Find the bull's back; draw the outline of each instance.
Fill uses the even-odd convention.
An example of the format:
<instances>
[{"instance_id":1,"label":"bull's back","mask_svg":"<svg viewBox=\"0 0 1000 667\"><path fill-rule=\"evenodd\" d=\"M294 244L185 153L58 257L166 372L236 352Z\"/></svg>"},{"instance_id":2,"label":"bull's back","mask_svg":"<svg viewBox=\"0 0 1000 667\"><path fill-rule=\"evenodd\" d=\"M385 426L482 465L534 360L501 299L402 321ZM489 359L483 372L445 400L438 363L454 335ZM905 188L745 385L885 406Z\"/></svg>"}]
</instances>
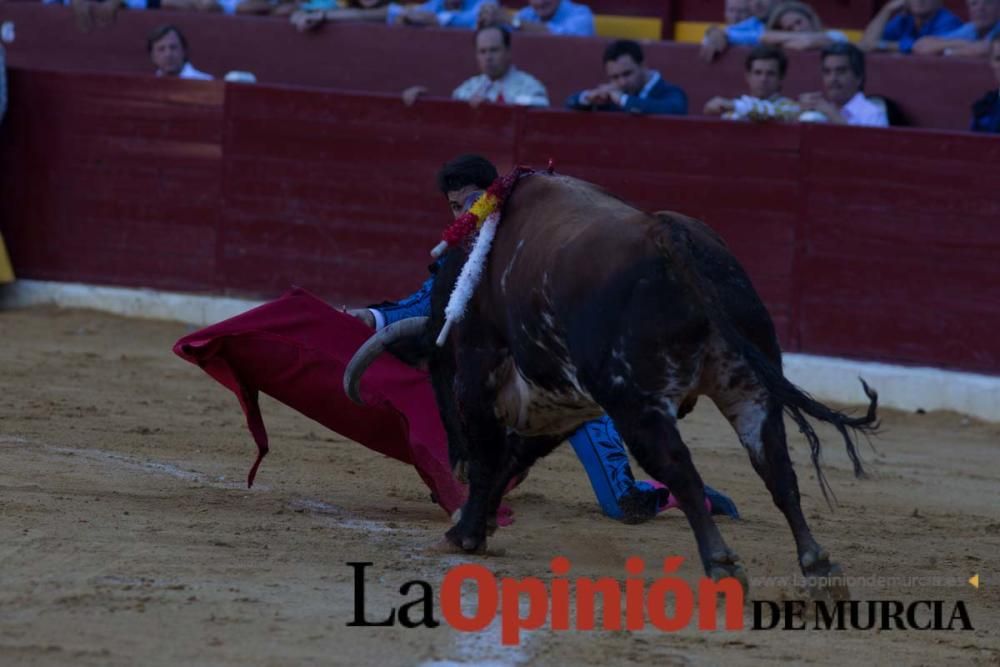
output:
<instances>
[{"instance_id":1,"label":"bull's back","mask_svg":"<svg viewBox=\"0 0 1000 667\"><path fill-rule=\"evenodd\" d=\"M606 282L611 274L624 263L657 254L649 240L650 227L656 223L650 216L591 184L565 176L536 175L525 179L515 190L506 207L496 239L489 268L493 284L499 284L506 272L508 290L515 286L510 283L514 279L521 290L546 285L565 299L573 296L572 292L585 291Z\"/></svg>"}]
</instances>

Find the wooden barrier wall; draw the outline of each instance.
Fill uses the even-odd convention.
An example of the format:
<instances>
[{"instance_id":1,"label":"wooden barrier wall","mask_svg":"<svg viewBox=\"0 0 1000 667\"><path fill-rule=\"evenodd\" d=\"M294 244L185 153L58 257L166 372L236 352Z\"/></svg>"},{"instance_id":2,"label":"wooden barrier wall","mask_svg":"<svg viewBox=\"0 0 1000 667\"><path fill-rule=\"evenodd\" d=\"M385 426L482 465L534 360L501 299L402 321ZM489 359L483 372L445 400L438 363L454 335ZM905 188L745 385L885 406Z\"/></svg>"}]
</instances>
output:
<instances>
[{"instance_id":1,"label":"wooden barrier wall","mask_svg":"<svg viewBox=\"0 0 1000 667\"><path fill-rule=\"evenodd\" d=\"M434 95L447 97L460 82L476 72L471 32L364 25L326 25L314 33L299 35L285 20L148 11L123 12L114 26L87 34L79 33L68 8L19 3L0 5L0 20L15 20L17 40L7 46L9 66L74 71L152 73L145 47L146 34L156 25L169 20L183 28L190 42L192 62L199 68L220 77L230 70L254 71L260 82L394 94L413 84L426 84ZM895 99L918 127L962 130L968 128L971 103L997 84L987 64L960 59L881 55L868 58L868 91ZM600 58L608 40L597 38L558 38L518 34L514 40L515 63L547 84L553 105L561 106L570 93L606 80ZM688 93L691 114L699 114L706 101L716 95L736 96L745 93L743 62L747 49L733 49L714 65L701 62L696 45L665 42L646 44L647 62ZM785 92L792 95L821 88L818 53L791 53Z\"/></svg>"},{"instance_id":2,"label":"wooden barrier wall","mask_svg":"<svg viewBox=\"0 0 1000 667\"><path fill-rule=\"evenodd\" d=\"M0 222L20 277L270 297L297 283L338 303L363 303L408 294L424 279L429 250L450 218L433 182L439 164L462 152L481 152L505 170L517 162L543 166L551 156L559 171L595 181L647 209L671 208L704 219L724 236L748 270L773 313L786 350L1000 373L1000 235L1000 192L987 165L1000 164L1000 138L941 132L805 126L760 126L719 121L586 114L433 101L406 109L394 96L320 92L315 90L14 69L10 76L10 112L0 131Z\"/></svg>"}]
</instances>

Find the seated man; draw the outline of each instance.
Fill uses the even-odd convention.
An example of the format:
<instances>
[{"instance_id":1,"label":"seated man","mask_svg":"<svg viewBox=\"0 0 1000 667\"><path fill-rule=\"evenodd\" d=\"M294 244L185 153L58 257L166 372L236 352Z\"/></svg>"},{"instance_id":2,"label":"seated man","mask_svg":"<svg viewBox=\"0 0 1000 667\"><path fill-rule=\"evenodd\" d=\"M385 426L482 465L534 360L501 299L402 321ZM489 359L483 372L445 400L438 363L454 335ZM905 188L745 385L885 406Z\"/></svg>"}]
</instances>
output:
<instances>
[{"instance_id":1,"label":"seated man","mask_svg":"<svg viewBox=\"0 0 1000 667\"><path fill-rule=\"evenodd\" d=\"M824 93L815 92L802 94L799 99L800 107L810 113L802 115L801 120L822 121L857 126L888 127L888 119L885 107L868 100L862 91L865 78L864 53L854 45L847 43L836 43L821 51L821 65ZM815 112L821 117L814 117Z\"/></svg>"},{"instance_id":2,"label":"seated man","mask_svg":"<svg viewBox=\"0 0 1000 667\"><path fill-rule=\"evenodd\" d=\"M798 105L790 99L781 95L781 89L787 70L787 58L781 50L770 46L758 46L748 54L745 64L747 86L750 94L733 99L715 97L708 101L702 111L707 115L720 115L725 119L762 121L769 120L796 120L801 110Z\"/></svg>"},{"instance_id":3,"label":"seated man","mask_svg":"<svg viewBox=\"0 0 1000 667\"><path fill-rule=\"evenodd\" d=\"M566 102L566 108L579 110L626 111L634 113L683 115L687 113L687 97L682 89L663 80L659 72L647 68L643 65L644 55L640 45L631 40L618 40L608 45L603 56L603 62L609 82L574 94Z\"/></svg>"},{"instance_id":4,"label":"seated man","mask_svg":"<svg viewBox=\"0 0 1000 667\"><path fill-rule=\"evenodd\" d=\"M531 75L518 69L512 64L511 33L500 26L487 26L477 30L475 37L476 59L481 73L466 80L452 92L452 99L467 101L474 107L484 102L504 103L528 106L548 106L549 100L544 85ZM420 95L425 94L428 89L424 86L413 86L403 92L404 104L412 105Z\"/></svg>"},{"instance_id":5,"label":"seated man","mask_svg":"<svg viewBox=\"0 0 1000 667\"><path fill-rule=\"evenodd\" d=\"M961 26L961 20L953 13L942 7L942 0L889 0L869 23L858 45L863 51L897 51L903 53L910 53L916 41L924 36L938 36L951 32Z\"/></svg>"},{"instance_id":6,"label":"seated man","mask_svg":"<svg viewBox=\"0 0 1000 667\"><path fill-rule=\"evenodd\" d=\"M163 25L154 29L150 34L147 40L147 49L152 62L156 67L156 76L176 77L190 79L212 80L212 76L196 69L189 61L187 40L176 26L169 25Z\"/></svg>"},{"instance_id":7,"label":"seated man","mask_svg":"<svg viewBox=\"0 0 1000 667\"><path fill-rule=\"evenodd\" d=\"M559 35L591 36L595 34L595 30L593 14L589 7L566 0L530 0L529 5L514 13L491 2L484 3L480 8L479 19L479 26L499 25L508 26L510 29Z\"/></svg>"},{"instance_id":8,"label":"seated man","mask_svg":"<svg viewBox=\"0 0 1000 667\"><path fill-rule=\"evenodd\" d=\"M756 46L759 42L760 37L766 30L766 26L771 10L774 5L774 0L748 0L748 6L749 16L737 22L730 23L730 17L735 18L741 15L738 7L731 9L728 1L726 5L726 12L727 26L723 28L713 26L707 30L703 39L700 53L703 60L711 62L731 45L742 46Z\"/></svg>"},{"instance_id":9,"label":"seated man","mask_svg":"<svg viewBox=\"0 0 1000 667\"><path fill-rule=\"evenodd\" d=\"M987 93L972 105L972 119L970 129L975 132L1000 133L1000 87L1000 34L993 36L989 43L990 51L989 61L998 87Z\"/></svg>"},{"instance_id":10,"label":"seated man","mask_svg":"<svg viewBox=\"0 0 1000 667\"><path fill-rule=\"evenodd\" d=\"M388 357L369 373L365 392L375 399L362 406L354 405L343 393L342 377L347 361L369 333L362 325L298 289L280 299L183 337L174 347L175 353L199 366L238 395L260 452L251 474L251 479L268 445L256 396L261 390L328 427L376 451L414 466L433 494L433 499L451 514L461 506L464 493L449 472L446 435L435 410L432 389L426 375ZM608 417L586 423L569 439L585 468L604 513L632 524L646 520L677 503L659 483L634 481L621 440ZM439 187L446 196L453 216L458 218L497 177L496 167L480 156L464 156L446 164L438 174ZM398 302L386 302L369 308L346 311L370 327L381 327L408 317L429 314L433 274L415 294ZM732 500L706 486L705 493L713 512L739 517Z\"/></svg>"},{"instance_id":11,"label":"seated man","mask_svg":"<svg viewBox=\"0 0 1000 667\"><path fill-rule=\"evenodd\" d=\"M937 36L928 36L918 39L913 46L913 53L924 55L934 55L976 57L985 57L989 54L990 40L996 35L1000 35L1000 0L968 0L969 22L950 32Z\"/></svg>"},{"instance_id":12,"label":"seated man","mask_svg":"<svg viewBox=\"0 0 1000 667\"><path fill-rule=\"evenodd\" d=\"M312 29L326 21L337 22L359 21L418 26L433 26L471 29L475 27L478 19L480 6L485 0L428 0L422 4L405 6L385 0L352 0L347 7L337 8L331 0L313 0L300 6L300 10L292 14L291 22L300 32ZM322 6L329 3L329 7Z\"/></svg>"}]
</instances>

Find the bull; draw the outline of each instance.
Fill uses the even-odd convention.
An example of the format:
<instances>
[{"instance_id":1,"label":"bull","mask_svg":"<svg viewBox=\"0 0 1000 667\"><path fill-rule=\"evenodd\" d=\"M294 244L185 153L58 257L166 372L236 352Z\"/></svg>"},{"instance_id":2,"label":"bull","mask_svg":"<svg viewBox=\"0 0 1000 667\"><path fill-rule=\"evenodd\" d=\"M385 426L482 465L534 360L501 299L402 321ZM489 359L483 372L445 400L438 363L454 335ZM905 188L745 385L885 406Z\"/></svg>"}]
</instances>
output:
<instances>
[{"instance_id":1,"label":"bull","mask_svg":"<svg viewBox=\"0 0 1000 667\"><path fill-rule=\"evenodd\" d=\"M706 574L716 579L732 575L747 584L740 558L728 547L704 502L703 484L677 426L702 394L712 400L732 426L753 465L791 529L803 575L828 579L841 570L814 538L801 509L798 482L788 453L784 417L787 413L808 440L819 485L829 503L828 485L820 465L820 442L808 418L829 423L841 433L856 476L864 474L856 446L857 435L877 430L877 394L861 379L868 402L867 414L855 418L821 404L783 377L781 352L771 317L744 271L720 237L704 223L674 212L645 213L590 183L560 175L535 174L523 178L506 202L480 285L441 349L432 344L443 323L445 306L468 252L461 247L449 250L436 280L430 318L407 320L377 333L358 352L345 374L345 389L358 402L358 384L365 368L388 346L418 339L429 354L431 376L454 463L467 464L470 494L458 520L446 534L447 541L469 553L484 549L504 490L582 423L605 412L612 418L633 457L647 473L673 491L692 529ZM846 588L833 583L831 594L847 595Z\"/></svg>"}]
</instances>

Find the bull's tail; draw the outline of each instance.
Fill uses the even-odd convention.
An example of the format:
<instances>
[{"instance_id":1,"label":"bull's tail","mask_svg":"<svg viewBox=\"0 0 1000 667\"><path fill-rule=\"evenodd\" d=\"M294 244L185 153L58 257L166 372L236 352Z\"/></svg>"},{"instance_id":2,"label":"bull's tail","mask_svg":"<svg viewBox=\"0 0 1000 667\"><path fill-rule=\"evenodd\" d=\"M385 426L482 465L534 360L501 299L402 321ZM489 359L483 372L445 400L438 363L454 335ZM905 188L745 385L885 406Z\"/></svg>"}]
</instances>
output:
<instances>
[{"instance_id":1,"label":"bull's tail","mask_svg":"<svg viewBox=\"0 0 1000 667\"><path fill-rule=\"evenodd\" d=\"M856 439L859 434L867 439L880 427L877 415L878 394L863 379L859 378L869 402L865 416L852 416L828 407L785 378L779 358L776 363L738 329L724 308L715 285L702 274L693 251L693 242L689 229L669 216L660 214L660 218L666 225L669 231L661 246L673 263L686 283L695 291L705 305L707 317L724 339L748 364L755 375L772 397L794 421L809 443L812 461L820 488L829 505L833 493L821 467L821 443L807 416L831 424L841 434L856 477L863 477L865 473L857 450Z\"/></svg>"}]
</instances>

